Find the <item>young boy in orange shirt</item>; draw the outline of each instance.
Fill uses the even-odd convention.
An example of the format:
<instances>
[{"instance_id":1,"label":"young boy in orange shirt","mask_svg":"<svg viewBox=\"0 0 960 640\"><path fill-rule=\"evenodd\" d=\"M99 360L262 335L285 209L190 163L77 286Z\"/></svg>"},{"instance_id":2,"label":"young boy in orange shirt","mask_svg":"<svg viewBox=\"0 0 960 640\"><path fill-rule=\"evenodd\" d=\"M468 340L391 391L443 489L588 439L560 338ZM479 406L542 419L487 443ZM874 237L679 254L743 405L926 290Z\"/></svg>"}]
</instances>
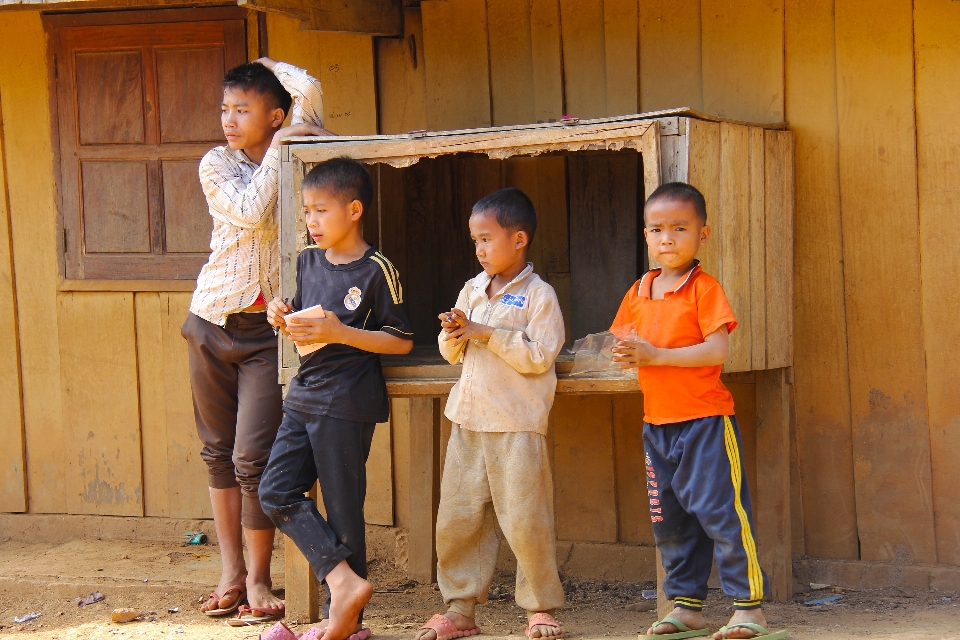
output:
<instances>
[{"instance_id":1,"label":"young boy in orange shirt","mask_svg":"<svg viewBox=\"0 0 960 640\"><path fill-rule=\"evenodd\" d=\"M684 183L667 183L656 189L646 202L644 234L650 254L663 266L648 271L626 294L612 327L633 326L640 339L620 342L613 352L623 368L637 367L639 383L645 399L643 436L649 502L655 537L667 575L662 588L676 606L670 616L654 622L643 638L672 639L709 636L702 610L714 554L723 591L734 598L734 616L714 635L714 639L763 637L769 640L785 638L787 632L769 633L760 603L769 590L766 577L759 566L748 489L744 481L740 439L732 396L719 379L728 351L728 335L738 324L718 280L704 272L695 257L710 235L704 198L696 188Z\"/></svg>"}]
</instances>

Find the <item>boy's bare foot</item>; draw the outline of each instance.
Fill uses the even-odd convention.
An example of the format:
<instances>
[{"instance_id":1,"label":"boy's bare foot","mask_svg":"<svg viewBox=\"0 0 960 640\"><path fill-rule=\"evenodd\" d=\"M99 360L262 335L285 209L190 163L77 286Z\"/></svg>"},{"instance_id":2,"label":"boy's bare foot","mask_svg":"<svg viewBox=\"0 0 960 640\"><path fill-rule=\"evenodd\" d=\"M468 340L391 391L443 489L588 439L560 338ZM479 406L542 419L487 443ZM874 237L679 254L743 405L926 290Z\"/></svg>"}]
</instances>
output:
<instances>
[{"instance_id":1,"label":"boy's bare foot","mask_svg":"<svg viewBox=\"0 0 960 640\"><path fill-rule=\"evenodd\" d=\"M474 618L465 616L453 611L449 611L442 615L449 620L459 631L470 631L476 628L476 623ZM431 628L421 628L413 640L438 640L437 632Z\"/></svg>"},{"instance_id":2,"label":"boy's bare foot","mask_svg":"<svg viewBox=\"0 0 960 640\"><path fill-rule=\"evenodd\" d=\"M673 618L681 622L688 627L695 630L704 629L707 627L707 621L701 612L679 607L675 607L668 617ZM656 627L650 627L647 632L648 635L663 635L677 633L681 631L674 625L667 622Z\"/></svg>"},{"instance_id":3,"label":"boy's bare foot","mask_svg":"<svg viewBox=\"0 0 960 640\"><path fill-rule=\"evenodd\" d=\"M317 639L325 637L325 633L327 628L329 624L329 620L326 618L322 618L316 626L321 630L315 633L313 637ZM362 631L363 627L362 623L358 622L351 635L358 633Z\"/></svg>"},{"instance_id":4,"label":"boy's bare foot","mask_svg":"<svg viewBox=\"0 0 960 640\"><path fill-rule=\"evenodd\" d=\"M736 610L727 625L728 627L740 623L751 623L766 627L767 622L761 608L745 610ZM722 633L718 632L713 635L714 640L733 639L747 639L757 637L757 632L748 628L733 628Z\"/></svg>"},{"instance_id":5,"label":"boy's bare foot","mask_svg":"<svg viewBox=\"0 0 960 640\"><path fill-rule=\"evenodd\" d=\"M366 580L360 577L347 565L346 561L341 561L326 577L326 581L331 593L328 624L324 636L325 640L344 640L352 634L357 626L360 612L371 599L373 592L373 586Z\"/></svg>"},{"instance_id":6,"label":"boy's bare foot","mask_svg":"<svg viewBox=\"0 0 960 640\"><path fill-rule=\"evenodd\" d=\"M556 622L554 615L555 611L533 612L528 612L528 621L538 623L528 627L527 637L533 640L540 638L547 640L554 640L564 637L563 629ZM534 620L534 616L540 616L540 618Z\"/></svg>"},{"instance_id":7,"label":"boy's bare foot","mask_svg":"<svg viewBox=\"0 0 960 640\"><path fill-rule=\"evenodd\" d=\"M243 591L230 590L231 587L240 586L245 588L246 578L246 574L236 574L232 572L223 572L214 593L221 595L219 599L211 596L208 600L201 605L200 611L205 612L220 609L227 609L234 605L243 595Z\"/></svg>"},{"instance_id":8,"label":"boy's bare foot","mask_svg":"<svg viewBox=\"0 0 960 640\"><path fill-rule=\"evenodd\" d=\"M271 593L272 584L269 580L265 581L261 580L255 580L252 576L248 576L246 581L247 593L247 600L250 607L261 611L282 613L285 607L284 602Z\"/></svg>"}]
</instances>

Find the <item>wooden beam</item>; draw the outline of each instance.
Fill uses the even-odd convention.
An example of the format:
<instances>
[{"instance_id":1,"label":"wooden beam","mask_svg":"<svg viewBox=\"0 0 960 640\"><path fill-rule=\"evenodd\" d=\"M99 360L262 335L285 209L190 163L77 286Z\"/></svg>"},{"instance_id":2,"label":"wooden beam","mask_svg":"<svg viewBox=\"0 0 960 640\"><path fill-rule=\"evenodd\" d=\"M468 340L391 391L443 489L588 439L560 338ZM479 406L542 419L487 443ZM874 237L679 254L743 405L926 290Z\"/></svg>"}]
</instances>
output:
<instances>
[{"instance_id":1,"label":"wooden beam","mask_svg":"<svg viewBox=\"0 0 960 640\"><path fill-rule=\"evenodd\" d=\"M301 20L300 30L339 32L391 37L403 36L403 9L401 0L352 0L348 3L341 0L237 0L238 5L260 11L276 13Z\"/></svg>"},{"instance_id":2,"label":"wooden beam","mask_svg":"<svg viewBox=\"0 0 960 640\"><path fill-rule=\"evenodd\" d=\"M787 601L792 595L790 496L790 440L789 436L790 394L785 368L757 372L757 472L758 482L754 506L756 533L760 562L770 581L770 596L775 601Z\"/></svg>"}]
</instances>

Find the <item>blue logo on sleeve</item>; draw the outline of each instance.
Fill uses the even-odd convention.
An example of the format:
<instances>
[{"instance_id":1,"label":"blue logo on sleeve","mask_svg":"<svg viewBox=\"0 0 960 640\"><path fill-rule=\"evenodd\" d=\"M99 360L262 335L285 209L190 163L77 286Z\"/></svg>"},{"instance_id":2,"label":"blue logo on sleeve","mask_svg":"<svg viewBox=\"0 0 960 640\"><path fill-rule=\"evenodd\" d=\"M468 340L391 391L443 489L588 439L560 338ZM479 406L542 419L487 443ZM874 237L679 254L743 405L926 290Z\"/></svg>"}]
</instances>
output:
<instances>
[{"instance_id":1,"label":"blue logo on sleeve","mask_svg":"<svg viewBox=\"0 0 960 640\"><path fill-rule=\"evenodd\" d=\"M519 308L524 308L526 301L526 297L524 296L509 294L504 294L501 299L500 303L509 306L513 306Z\"/></svg>"}]
</instances>

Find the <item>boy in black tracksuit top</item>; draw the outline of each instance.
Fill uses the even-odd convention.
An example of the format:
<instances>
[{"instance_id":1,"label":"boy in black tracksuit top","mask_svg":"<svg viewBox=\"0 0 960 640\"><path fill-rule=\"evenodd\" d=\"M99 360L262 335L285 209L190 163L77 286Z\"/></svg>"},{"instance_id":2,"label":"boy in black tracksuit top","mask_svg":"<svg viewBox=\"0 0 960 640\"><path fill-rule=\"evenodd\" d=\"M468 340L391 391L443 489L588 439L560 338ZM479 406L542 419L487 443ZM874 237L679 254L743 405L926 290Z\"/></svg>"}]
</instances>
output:
<instances>
[{"instance_id":1,"label":"boy in black tracksuit top","mask_svg":"<svg viewBox=\"0 0 960 640\"><path fill-rule=\"evenodd\" d=\"M388 419L388 400L379 353L408 353L413 345L397 270L380 252L364 241L360 232L361 215L371 203L373 191L369 173L358 161L337 159L318 164L303 180L302 191L307 228L317 245L306 248L298 258L297 292L291 305L276 298L268 307L268 320L299 346L322 343L326 346L302 357L298 375L291 381L284 405L284 416L260 485L260 503L279 529L291 538L310 563L318 578L326 583L330 596L325 609L325 640L342 640L354 634L360 640L370 631L360 627L362 609L372 595L372 586L367 582L363 507L366 487L365 466L376 424ZM303 495L319 480L328 519L322 518L313 501ZM286 314L320 304L326 317L317 319L285 318Z\"/></svg>"}]
</instances>

